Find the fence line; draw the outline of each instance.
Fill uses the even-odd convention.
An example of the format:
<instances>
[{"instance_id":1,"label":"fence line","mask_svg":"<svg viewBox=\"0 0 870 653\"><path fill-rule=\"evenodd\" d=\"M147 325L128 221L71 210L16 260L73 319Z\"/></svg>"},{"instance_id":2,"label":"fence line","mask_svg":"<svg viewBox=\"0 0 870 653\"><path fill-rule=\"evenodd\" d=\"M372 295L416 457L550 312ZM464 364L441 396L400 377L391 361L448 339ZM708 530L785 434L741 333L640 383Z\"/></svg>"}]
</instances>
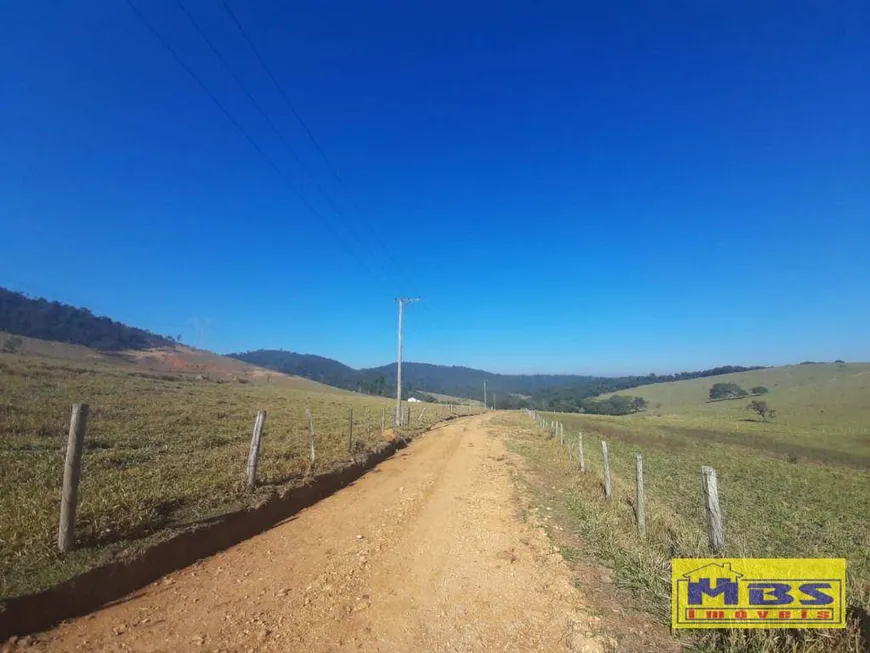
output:
<instances>
[{"instance_id":1,"label":"fence line","mask_svg":"<svg viewBox=\"0 0 870 653\"><path fill-rule=\"evenodd\" d=\"M308 423L309 431L310 455L309 462L310 468L313 468L316 458L315 436L315 432L312 414L308 408L306 408L305 412Z\"/></svg>"},{"instance_id":2,"label":"fence line","mask_svg":"<svg viewBox=\"0 0 870 653\"><path fill-rule=\"evenodd\" d=\"M705 510L708 528L708 539L711 550L716 553L721 553L724 548L724 534L722 513L719 504L716 472L712 467L702 466L702 484L705 500Z\"/></svg>"},{"instance_id":3,"label":"fence line","mask_svg":"<svg viewBox=\"0 0 870 653\"><path fill-rule=\"evenodd\" d=\"M89 409L87 404L75 404L72 409L65 462L58 539L58 547L61 552L68 552L73 546L75 534L75 521L78 499L78 487L81 469L82 453Z\"/></svg>"},{"instance_id":4,"label":"fence line","mask_svg":"<svg viewBox=\"0 0 870 653\"><path fill-rule=\"evenodd\" d=\"M646 535L645 499L644 494L643 469L643 456L638 452L635 457L636 467L636 515L639 534L644 538Z\"/></svg>"},{"instance_id":5,"label":"fence line","mask_svg":"<svg viewBox=\"0 0 870 653\"><path fill-rule=\"evenodd\" d=\"M608 450L606 441L602 439L601 442L603 458L604 472L604 485L605 497L608 501L612 499L612 490L610 469L609 462Z\"/></svg>"},{"instance_id":6,"label":"fence line","mask_svg":"<svg viewBox=\"0 0 870 653\"><path fill-rule=\"evenodd\" d=\"M76 519L82 463L89 409L88 404L76 403L72 408L65 458L57 542L60 553L67 553L75 547ZM245 470L245 485L250 490L256 487L258 466L263 442L263 435L267 414L266 410L259 410L256 415ZM446 411L448 419L480 413L476 407L450 405L445 412L443 405L436 411L428 412L428 406L424 406L416 421L422 425L427 414L435 416L433 424L443 419ZM313 417L309 408L305 408L308 436L308 474L313 471L317 458L316 434ZM348 417L347 446L349 455L354 453L354 426L353 407L350 407ZM376 433L377 425L371 423L371 411L367 410L362 427L363 433ZM381 434L386 436L386 407L382 407ZM411 425L411 406L406 411L406 424Z\"/></svg>"},{"instance_id":7,"label":"fence line","mask_svg":"<svg viewBox=\"0 0 870 653\"><path fill-rule=\"evenodd\" d=\"M709 466L702 466L701 471L704 507L709 548L715 554L722 554L725 550L723 515L719 502L718 483L715 469ZM635 491L634 510L638 533L641 538L645 538L647 533L643 461L642 453L635 453ZM560 433L560 445L564 442L562 435L563 425L547 418L533 410L526 410L527 414L539 428L545 431L550 439L554 433ZM605 500L610 502L613 496L608 445L602 437L601 441L603 470L603 481ZM583 444L583 433L579 432L577 438L577 448L580 472L586 472ZM569 459L573 459L569 446Z\"/></svg>"},{"instance_id":8,"label":"fence line","mask_svg":"<svg viewBox=\"0 0 870 653\"><path fill-rule=\"evenodd\" d=\"M247 464L247 486L249 489L255 486L262 431L265 423L266 415L266 411L259 410L256 416Z\"/></svg>"}]
</instances>

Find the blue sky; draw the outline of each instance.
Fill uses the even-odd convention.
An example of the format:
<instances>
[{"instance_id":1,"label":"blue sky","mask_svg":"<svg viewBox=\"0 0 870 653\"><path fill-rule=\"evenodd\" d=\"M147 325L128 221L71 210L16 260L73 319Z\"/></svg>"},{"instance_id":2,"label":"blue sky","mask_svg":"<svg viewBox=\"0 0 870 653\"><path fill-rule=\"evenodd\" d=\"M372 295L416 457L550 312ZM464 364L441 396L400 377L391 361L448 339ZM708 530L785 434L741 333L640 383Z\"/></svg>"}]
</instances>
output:
<instances>
[{"instance_id":1,"label":"blue sky","mask_svg":"<svg viewBox=\"0 0 870 653\"><path fill-rule=\"evenodd\" d=\"M346 196L218 0L182 1L303 162L302 168L245 96L173 0L133 1L281 172L278 176L124 2L32 1L0 5L0 285L73 304L194 343L194 321L205 324L203 345L220 352L274 347L330 356L356 366L382 364L395 357L395 295L421 295L407 313L406 356L410 360L467 365L505 372L665 372L727 364L774 364L811 359L870 360L870 6L865 2L774 2L473 3L227 1L351 193ZM324 218L314 217L299 199L301 194Z\"/></svg>"}]
</instances>

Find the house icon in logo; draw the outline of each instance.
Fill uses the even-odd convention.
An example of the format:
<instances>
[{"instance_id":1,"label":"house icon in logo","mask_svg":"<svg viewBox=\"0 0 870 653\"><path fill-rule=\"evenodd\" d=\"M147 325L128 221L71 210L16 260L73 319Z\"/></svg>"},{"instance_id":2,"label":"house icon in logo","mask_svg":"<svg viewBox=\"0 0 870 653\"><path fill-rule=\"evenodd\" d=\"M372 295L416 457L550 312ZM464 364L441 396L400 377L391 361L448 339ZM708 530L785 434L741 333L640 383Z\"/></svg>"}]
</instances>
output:
<instances>
[{"instance_id":1,"label":"house icon in logo","mask_svg":"<svg viewBox=\"0 0 870 653\"><path fill-rule=\"evenodd\" d=\"M731 561L723 564L713 563L708 564L683 575L683 577L687 579L691 582L696 582L702 579L726 579L735 582L744 575L733 570Z\"/></svg>"},{"instance_id":2,"label":"house icon in logo","mask_svg":"<svg viewBox=\"0 0 870 653\"><path fill-rule=\"evenodd\" d=\"M721 594L725 605L737 605L739 598L739 589L738 580L743 577L741 573L734 571L731 562L721 564L717 563L710 563L683 575L688 583L688 604L693 605L702 605L704 596L715 597Z\"/></svg>"}]
</instances>

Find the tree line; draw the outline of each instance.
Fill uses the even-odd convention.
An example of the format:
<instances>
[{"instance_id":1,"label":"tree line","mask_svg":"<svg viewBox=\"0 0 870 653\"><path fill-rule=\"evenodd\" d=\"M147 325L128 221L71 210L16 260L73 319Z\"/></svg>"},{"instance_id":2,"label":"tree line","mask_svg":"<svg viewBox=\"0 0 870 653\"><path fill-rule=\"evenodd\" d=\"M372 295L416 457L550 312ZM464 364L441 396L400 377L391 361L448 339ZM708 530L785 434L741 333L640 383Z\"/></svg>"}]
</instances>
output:
<instances>
[{"instance_id":1,"label":"tree line","mask_svg":"<svg viewBox=\"0 0 870 653\"><path fill-rule=\"evenodd\" d=\"M106 317L96 316L89 310L42 298L35 298L0 287L0 330L16 335L85 346L104 351L114 351L130 349L142 349L174 345L174 339L164 337L139 328L131 327Z\"/></svg>"}]
</instances>

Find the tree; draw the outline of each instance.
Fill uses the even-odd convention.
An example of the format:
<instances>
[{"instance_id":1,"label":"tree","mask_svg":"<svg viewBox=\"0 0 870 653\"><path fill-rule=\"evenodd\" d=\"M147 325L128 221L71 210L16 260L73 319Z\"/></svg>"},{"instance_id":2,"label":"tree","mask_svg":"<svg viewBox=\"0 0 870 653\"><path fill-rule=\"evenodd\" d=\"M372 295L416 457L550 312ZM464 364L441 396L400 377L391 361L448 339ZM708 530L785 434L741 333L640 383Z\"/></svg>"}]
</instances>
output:
<instances>
[{"instance_id":1,"label":"tree","mask_svg":"<svg viewBox=\"0 0 870 653\"><path fill-rule=\"evenodd\" d=\"M770 391L764 386L757 386L750 388L750 393L756 395L760 395L768 393Z\"/></svg>"},{"instance_id":2,"label":"tree","mask_svg":"<svg viewBox=\"0 0 870 653\"><path fill-rule=\"evenodd\" d=\"M774 419L776 416L776 411L769 407L766 401L756 400L752 400L746 407L746 409L759 415L765 423L769 419Z\"/></svg>"},{"instance_id":3,"label":"tree","mask_svg":"<svg viewBox=\"0 0 870 653\"><path fill-rule=\"evenodd\" d=\"M647 402L644 398L618 395L598 401L590 398L582 400L579 407L583 412L591 414L608 415L626 415L644 410L647 408Z\"/></svg>"},{"instance_id":4,"label":"tree","mask_svg":"<svg viewBox=\"0 0 870 653\"><path fill-rule=\"evenodd\" d=\"M720 382L713 385L709 392L709 400L711 401L731 399L741 398L747 396L748 393L738 385L734 383L722 383Z\"/></svg>"}]
</instances>

